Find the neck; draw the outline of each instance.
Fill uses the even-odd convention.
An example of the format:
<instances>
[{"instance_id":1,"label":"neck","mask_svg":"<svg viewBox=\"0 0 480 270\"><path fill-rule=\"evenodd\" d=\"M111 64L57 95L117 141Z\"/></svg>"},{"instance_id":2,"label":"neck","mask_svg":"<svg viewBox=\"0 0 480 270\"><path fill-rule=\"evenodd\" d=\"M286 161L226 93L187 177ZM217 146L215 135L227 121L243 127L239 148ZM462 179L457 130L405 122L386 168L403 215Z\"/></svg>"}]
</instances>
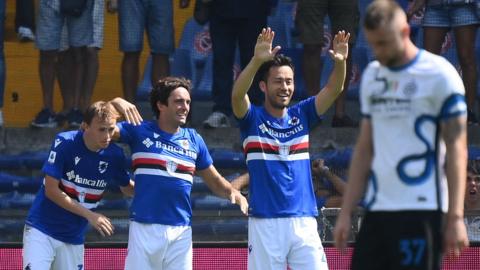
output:
<instances>
[{"instance_id":1,"label":"neck","mask_svg":"<svg viewBox=\"0 0 480 270\"><path fill-rule=\"evenodd\" d=\"M417 55L419 51L419 49L412 43L410 39L407 39L404 53L398 66L402 66L407 64L414 60Z\"/></svg>"},{"instance_id":2,"label":"neck","mask_svg":"<svg viewBox=\"0 0 480 270\"><path fill-rule=\"evenodd\" d=\"M176 125L173 125L169 122L165 120L161 117L158 118L157 123L158 126L161 130L170 134L174 134L180 131L180 126Z\"/></svg>"},{"instance_id":3,"label":"neck","mask_svg":"<svg viewBox=\"0 0 480 270\"><path fill-rule=\"evenodd\" d=\"M84 132L82 138L85 145L87 149L93 152L96 152L100 150L100 148L96 147L89 139L88 135Z\"/></svg>"},{"instance_id":4,"label":"neck","mask_svg":"<svg viewBox=\"0 0 480 270\"><path fill-rule=\"evenodd\" d=\"M282 109L274 107L269 103L267 102L266 101L264 106L267 112L272 116L276 118L281 118L286 114L287 110L287 108L285 107Z\"/></svg>"}]
</instances>

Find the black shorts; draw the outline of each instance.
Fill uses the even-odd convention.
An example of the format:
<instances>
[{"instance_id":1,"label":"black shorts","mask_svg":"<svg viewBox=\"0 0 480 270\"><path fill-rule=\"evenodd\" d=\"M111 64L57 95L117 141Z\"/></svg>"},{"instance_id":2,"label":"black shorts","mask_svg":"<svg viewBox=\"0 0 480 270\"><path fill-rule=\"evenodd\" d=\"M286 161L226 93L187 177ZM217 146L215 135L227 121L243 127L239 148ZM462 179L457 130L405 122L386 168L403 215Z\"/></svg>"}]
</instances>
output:
<instances>
[{"instance_id":1,"label":"black shorts","mask_svg":"<svg viewBox=\"0 0 480 270\"><path fill-rule=\"evenodd\" d=\"M442 253L442 233L444 221L444 214L439 211L409 211L387 212L367 212L362 223L356 243L352 260L352 269L367 270L417 269L426 270L440 269Z\"/></svg>"}]
</instances>

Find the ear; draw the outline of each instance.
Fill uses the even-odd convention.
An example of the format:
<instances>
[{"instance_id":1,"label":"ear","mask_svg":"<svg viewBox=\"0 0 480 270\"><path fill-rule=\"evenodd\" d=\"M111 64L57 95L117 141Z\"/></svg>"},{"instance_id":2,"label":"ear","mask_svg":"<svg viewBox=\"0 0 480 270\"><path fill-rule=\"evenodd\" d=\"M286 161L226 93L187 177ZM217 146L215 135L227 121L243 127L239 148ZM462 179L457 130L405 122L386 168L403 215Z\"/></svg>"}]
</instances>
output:
<instances>
[{"instance_id":1,"label":"ear","mask_svg":"<svg viewBox=\"0 0 480 270\"><path fill-rule=\"evenodd\" d=\"M266 92L267 87L265 81L264 82L263 80L259 82L259 86L260 88L263 93L267 93Z\"/></svg>"},{"instance_id":2,"label":"ear","mask_svg":"<svg viewBox=\"0 0 480 270\"><path fill-rule=\"evenodd\" d=\"M167 106L163 104L159 101L157 101L156 105L158 110L161 112L161 111Z\"/></svg>"}]
</instances>

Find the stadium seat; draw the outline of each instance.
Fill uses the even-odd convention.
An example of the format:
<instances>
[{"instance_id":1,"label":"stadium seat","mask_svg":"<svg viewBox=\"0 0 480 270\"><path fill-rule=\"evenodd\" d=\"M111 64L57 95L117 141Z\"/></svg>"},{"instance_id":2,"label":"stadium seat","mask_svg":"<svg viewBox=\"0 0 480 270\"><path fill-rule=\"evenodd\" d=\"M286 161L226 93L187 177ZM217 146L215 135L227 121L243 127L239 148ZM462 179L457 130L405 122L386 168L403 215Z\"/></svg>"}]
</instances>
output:
<instances>
[{"instance_id":1,"label":"stadium seat","mask_svg":"<svg viewBox=\"0 0 480 270\"><path fill-rule=\"evenodd\" d=\"M229 210L238 209L238 205L232 204L229 200L217 197L218 196L210 195L204 195L206 196L196 197L192 197L192 204L195 210Z\"/></svg>"},{"instance_id":2,"label":"stadium seat","mask_svg":"<svg viewBox=\"0 0 480 270\"><path fill-rule=\"evenodd\" d=\"M10 192L15 191L23 193L35 193L38 191L43 180L41 177L35 178L24 176L20 176L4 172L0 172L0 192Z\"/></svg>"},{"instance_id":3,"label":"stadium seat","mask_svg":"<svg viewBox=\"0 0 480 270\"><path fill-rule=\"evenodd\" d=\"M245 157L243 153L242 152L238 152L228 149L210 149L209 151L212 158L214 162L215 167L223 169L246 169Z\"/></svg>"}]
</instances>

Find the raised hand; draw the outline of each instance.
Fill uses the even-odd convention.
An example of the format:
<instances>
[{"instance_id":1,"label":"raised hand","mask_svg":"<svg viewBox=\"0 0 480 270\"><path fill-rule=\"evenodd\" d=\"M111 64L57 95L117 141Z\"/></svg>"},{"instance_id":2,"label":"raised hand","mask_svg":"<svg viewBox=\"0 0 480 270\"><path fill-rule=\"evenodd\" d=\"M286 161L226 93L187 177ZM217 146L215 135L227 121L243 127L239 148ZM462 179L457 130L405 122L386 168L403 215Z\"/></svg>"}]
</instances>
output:
<instances>
[{"instance_id":1,"label":"raised hand","mask_svg":"<svg viewBox=\"0 0 480 270\"><path fill-rule=\"evenodd\" d=\"M342 30L337 33L333 39L332 50L329 50L329 53L332 59L337 62L343 61L347 59L348 55L348 43L350 36L350 34Z\"/></svg>"},{"instance_id":2,"label":"raised hand","mask_svg":"<svg viewBox=\"0 0 480 270\"><path fill-rule=\"evenodd\" d=\"M127 122L135 125L139 125L143 120L135 105L121 98L117 97L111 101L113 106L114 106L118 113L119 113L124 117Z\"/></svg>"},{"instance_id":3,"label":"raised hand","mask_svg":"<svg viewBox=\"0 0 480 270\"><path fill-rule=\"evenodd\" d=\"M263 28L261 33L259 34L255 47L254 58L262 63L272 59L281 48L280 46L276 46L276 47L272 49L272 44L274 37L275 33L269 28Z\"/></svg>"}]
</instances>

